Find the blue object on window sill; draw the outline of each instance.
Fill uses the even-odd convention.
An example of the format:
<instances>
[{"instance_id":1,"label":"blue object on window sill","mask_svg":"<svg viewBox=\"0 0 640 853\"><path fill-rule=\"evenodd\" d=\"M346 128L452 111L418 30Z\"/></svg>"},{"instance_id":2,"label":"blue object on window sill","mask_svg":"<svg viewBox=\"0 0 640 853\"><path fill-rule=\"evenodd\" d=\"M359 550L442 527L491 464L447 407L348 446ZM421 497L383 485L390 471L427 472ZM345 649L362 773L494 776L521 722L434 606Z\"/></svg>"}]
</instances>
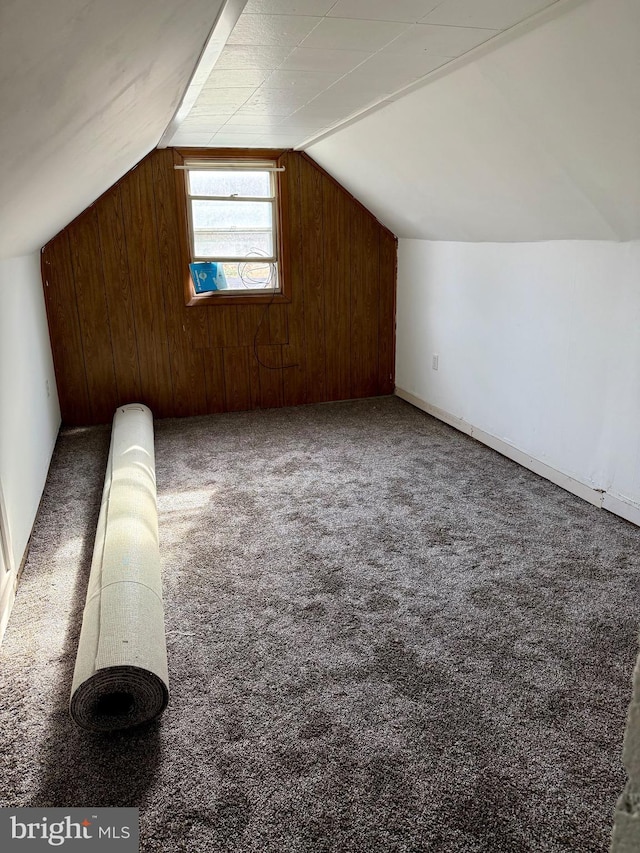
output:
<instances>
[{"instance_id":1,"label":"blue object on window sill","mask_svg":"<svg viewBox=\"0 0 640 853\"><path fill-rule=\"evenodd\" d=\"M229 289L224 271L223 264L214 262L191 262L189 266L196 294Z\"/></svg>"}]
</instances>

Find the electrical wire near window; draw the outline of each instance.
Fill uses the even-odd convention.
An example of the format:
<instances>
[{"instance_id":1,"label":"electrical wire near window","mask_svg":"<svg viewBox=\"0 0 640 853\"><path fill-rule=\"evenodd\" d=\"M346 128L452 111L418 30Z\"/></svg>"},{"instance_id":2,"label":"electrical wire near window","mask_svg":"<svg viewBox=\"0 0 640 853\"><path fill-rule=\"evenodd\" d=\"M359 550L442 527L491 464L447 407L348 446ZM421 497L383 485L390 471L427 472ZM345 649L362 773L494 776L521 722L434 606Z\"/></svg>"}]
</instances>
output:
<instances>
[{"instance_id":1,"label":"electrical wire near window","mask_svg":"<svg viewBox=\"0 0 640 853\"><path fill-rule=\"evenodd\" d=\"M275 173L281 169L270 162L215 163L195 160L186 162L184 167L186 184L192 276L196 294L223 291L227 293L262 294L279 291L278 270L278 233L277 184Z\"/></svg>"}]
</instances>

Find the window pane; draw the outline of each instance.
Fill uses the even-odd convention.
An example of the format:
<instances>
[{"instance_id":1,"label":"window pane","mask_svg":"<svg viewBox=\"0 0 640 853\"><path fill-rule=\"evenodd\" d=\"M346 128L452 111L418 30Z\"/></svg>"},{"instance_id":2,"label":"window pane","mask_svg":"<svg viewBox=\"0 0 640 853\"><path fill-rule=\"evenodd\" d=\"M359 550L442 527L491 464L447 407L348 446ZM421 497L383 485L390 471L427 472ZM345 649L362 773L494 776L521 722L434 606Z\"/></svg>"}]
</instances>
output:
<instances>
[{"instance_id":1,"label":"window pane","mask_svg":"<svg viewBox=\"0 0 640 853\"><path fill-rule=\"evenodd\" d=\"M237 228L242 230L253 229L272 229L272 202L213 201L193 200L192 207L194 229L202 228L225 229Z\"/></svg>"},{"instance_id":2,"label":"window pane","mask_svg":"<svg viewBox=\"0 0 640 853\"><path fill-rule=\"evenodd\" d=\"M267 197L272 196L270 173L257 171L201 171L189 169L189 176L190 194L195 195L230 196Z\"/></svg>"},{"instance_id":3,"label":"window pane","mask_svg":"<svg viewBox=\"0 0 640 853\"><path fill-rule=\"evenodd\" d=\"M272 206L270 202L231 202L197 200L192 202L195 249L195 257L247 257L253 254L273 256L272 215Z\"/></svg>"},{"instance_id":4,"label":"window pane","mask_svg":"<svg viewBox=\"0 0 640 853\"><path fill-rule=\"evenodd\" d=\"M278 289L277 272L277 265L271 263L259 262L235 263L227 263L223 264L227 287L226 289L231 291L266 290Z\"/></svg>"},{"instance_id":5,"label":"window pane","mask_svg":"<svg viewBox=\"0 0 640 853\"><path fill-rule=\"evenodd\" d=\"M273 252L271 232L262 231L229 232L206 230L195 230L195 257L202 258L247 258L259 256L273 257Z\"/></svg>"},{"instance_id":6,"label":"window pane","mask_svg":"<svg viewBox=\"0 0 640 853\"><path fill-rule=\"evenodd\" d=\"M192 265L191 273L195 281L195 287L196 293L226 292L279 291L276 263L259 261L214 263L196 263Z\"/></svg>"}]
</instances>

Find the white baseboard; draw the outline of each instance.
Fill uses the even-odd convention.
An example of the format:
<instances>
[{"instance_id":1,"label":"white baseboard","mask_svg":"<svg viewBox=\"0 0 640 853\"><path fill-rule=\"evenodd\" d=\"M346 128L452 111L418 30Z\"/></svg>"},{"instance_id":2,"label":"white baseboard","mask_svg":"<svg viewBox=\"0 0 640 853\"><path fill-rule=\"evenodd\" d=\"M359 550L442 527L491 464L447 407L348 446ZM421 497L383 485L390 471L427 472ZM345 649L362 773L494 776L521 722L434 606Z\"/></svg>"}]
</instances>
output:
<instances>
[{"instance_id":1,"label":"white baseboard","mask_svg":"<svg viewBox=\"0 0 640 853\"><path fill-rule=\"evenodd\" d=\"M6 571L10 572L14 570L13 559L13 549L10 536L10 530L8 520L8 516L2 487L2 483L0 480L0 549L2 549L2 555Z\"/></svg>"},{"instance_id":2,"label":"white baseboard","mask_svg":"<svg viewBox=\"0 0 640 853\"><path fill-rule=\"evenodd\" d=\"M603 508L619 516L636 525L640 526L640 506L628 500L616 495L604 492L603 497Z\"/></svg>"},{"instance_id":3,"label":"white baseboard","mask_svg":"<svg viewBox=\"0 0 640 853\"><path fill-rule=\"evenodd\" d=\"M446 411L439 408L400 388L395 388L395 394L416 407L475 439L510 459L597 507L605 509L635 524L640 526L640 507L618 496L613 495L582 482L562 472L522 451L505 441L489 433Z\"/></svg>"},{"instance_id":4,"label":"white baseboard","mask_svg":"<svg viewBox=\"0 0 640 853\"><path fill-rule=\"evenodd\" d=\"M5 572L4 577L0 579L0 644L2 643L15 598L18 584L18 577L16 572Z\"/></svg>"},{"instance_id":5,"label":"white baseboard","mask_svg":"<svg viewBox=\"0 0 640 853\"><path fill-rule=\"evenodd\" d=\"M0 646L3 639L16 596L19 583L28 558L30 549L31 536L30 534L23 556L17 569L5 572L5 576L0 584Z\"/></svg>"}]
</instances>

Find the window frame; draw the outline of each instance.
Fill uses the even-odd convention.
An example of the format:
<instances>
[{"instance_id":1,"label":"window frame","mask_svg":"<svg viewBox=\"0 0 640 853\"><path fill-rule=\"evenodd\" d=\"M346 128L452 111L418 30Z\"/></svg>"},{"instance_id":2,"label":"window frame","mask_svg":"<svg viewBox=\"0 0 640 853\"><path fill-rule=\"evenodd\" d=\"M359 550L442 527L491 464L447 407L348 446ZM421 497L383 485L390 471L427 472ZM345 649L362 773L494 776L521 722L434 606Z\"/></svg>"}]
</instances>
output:
<instances>
[{"instance_id":1,"label":"window frame","mask_svg":"<svg viewBox=\"0 0 640 853\"><path fill-rule=\"evenodd\" d=\"M274 170L282 165L279 159L284 152L280 150L246 149L175 149L174 164L180 171L176 172L178 189L183 201L184 219L183 251L186 257L186 276L184 280L185 304L189 306L202 305L255 304L291 301L287 287L288 276L283 268L283 246L282 184L280 171ZM225 290L196 294L188 265L191 262L217 260L195 256L195 236L192 219L192 200L200 197L191 195L189 185L189 169L196 170L199 164L229 165L231 171L233 162L241 165L258 164L269 167L273 197L255 199L272 202L272 216L273 258L268 261L277 264L278 289L258 289L247 291L229 291Z\"/></svg>"}]
</instances>

